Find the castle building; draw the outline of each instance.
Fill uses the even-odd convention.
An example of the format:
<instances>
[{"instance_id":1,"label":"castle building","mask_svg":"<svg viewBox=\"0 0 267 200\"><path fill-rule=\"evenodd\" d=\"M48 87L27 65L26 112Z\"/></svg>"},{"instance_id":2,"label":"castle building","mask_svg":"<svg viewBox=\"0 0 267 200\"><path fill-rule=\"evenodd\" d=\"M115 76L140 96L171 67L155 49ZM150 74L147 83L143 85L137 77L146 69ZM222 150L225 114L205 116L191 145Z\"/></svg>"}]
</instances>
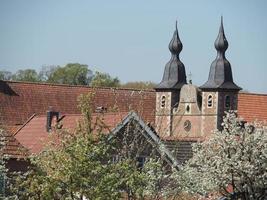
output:
<instances>
[{"instance_id":1,"label":"castle building","mask_svg":"<svg viewBox=\"0 0 267 200\"><path fill-rule=\"evenodd\" d=\"M238 94L241 88L234 83L231 66L225 56L225 52L229 46L225 36L222 19L218 35L214 45L217 51L217 56L211 65L207 82L199 87L193 85L191 79L187 84L186 75L186 68L180 59L179 55L182 50L183 46L180 40L176 22L176 29L169 45L169 49L172 55L170 61L166 64L162 80L156 87L156 120L156 130L161 137L169 139L171 138L176 139L195 140L208 137L214 130L221 128L221 125L225 111L238 109Z\"/></svg>"}]
</instances>

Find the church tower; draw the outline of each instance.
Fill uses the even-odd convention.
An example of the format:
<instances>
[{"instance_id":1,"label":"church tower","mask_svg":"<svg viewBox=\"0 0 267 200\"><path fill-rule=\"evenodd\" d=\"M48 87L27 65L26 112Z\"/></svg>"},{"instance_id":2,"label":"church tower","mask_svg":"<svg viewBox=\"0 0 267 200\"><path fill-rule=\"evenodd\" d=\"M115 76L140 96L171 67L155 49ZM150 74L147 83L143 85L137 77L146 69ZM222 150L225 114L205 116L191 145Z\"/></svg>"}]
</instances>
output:
<instances>
[{"instance_id":1,"label":"church tower","mask_svg":"<svg viewBox=\"0 0 267 200\"><path fill-rule=\"evenodd\" d=\"M202 128L201 132L205 135L210 134L213 130L220 129L224 114L225 111L230 110L237 110L237 104L238 92L242 89L234 83L232 73L231 66L229 62L225 57L225 53L228 47L228 43L225 36L222 17L218 36L215 41L214 45L217 51L217 55L216 59L212 63L210 69L208 80L205 84L200 87L202 91Z\"/></svg>"},{"instance_id":2,"label":"church tower","mask_svg":"<svg viewBox=\"0 0 267 200\"><path fill-rule=\"evenodd\" d=\"M161 137L171 136L172 132L172 124L173 110L178 107L179 100L181 87L186 83L186 74L184 64L180 60L179 55L182 50L183 46L180 40L178 33L177 24L176 20L176 28L174 32L173 37L169 44L169 49L171 53L171 57L170 61L166 64L163 77L161 82L155 87L156 93L156 128L157 132L161 135Z\"/></svg>"}]
</instances>

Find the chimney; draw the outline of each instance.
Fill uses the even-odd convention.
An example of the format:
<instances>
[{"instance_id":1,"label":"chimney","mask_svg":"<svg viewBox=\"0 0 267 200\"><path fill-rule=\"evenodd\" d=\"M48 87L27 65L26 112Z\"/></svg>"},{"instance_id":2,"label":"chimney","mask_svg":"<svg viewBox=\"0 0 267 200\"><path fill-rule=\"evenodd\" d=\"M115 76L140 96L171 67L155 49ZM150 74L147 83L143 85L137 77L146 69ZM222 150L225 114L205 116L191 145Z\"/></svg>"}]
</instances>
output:
<instances>
[{"instance_id":1,"label":"chimney","mask_svg":"<svg viewBox=\"0 0 267 200\"><path fill-rule=\"evenodd\" d=\"M54 117L56 117L56 121L60 120L59 119L59 112L53 111L50 107L49 110L47 112L47 119L46 128L47 132L50 132L52 128L52 122Z\"/></svg>"}]
</instances>

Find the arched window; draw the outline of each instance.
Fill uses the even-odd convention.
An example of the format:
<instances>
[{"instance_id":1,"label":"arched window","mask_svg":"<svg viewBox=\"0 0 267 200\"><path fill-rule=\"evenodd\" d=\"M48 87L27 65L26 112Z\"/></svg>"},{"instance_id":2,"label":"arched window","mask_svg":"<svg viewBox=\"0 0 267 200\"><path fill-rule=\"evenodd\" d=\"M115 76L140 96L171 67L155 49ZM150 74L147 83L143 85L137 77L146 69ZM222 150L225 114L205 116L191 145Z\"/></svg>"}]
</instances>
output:
<instances>
[{"instance_id":1,"label":"arched window","mask_svg":"<svg viewBox=\"0 0 267 200\"><path fill-rule=\"evenodd\" d=\"M207 105L210 109L213 105L213 98L211 94L208 96L207 103Z\"/></svg>"},{"instance_id":2,"label":"arched window","mask_svg":"<svg viewBox=\"0 0 267 200\"><path fill-rule=\"evenodd\" d=\"M161 108L165 108L166 102L166 97L167 96L163 95L161 97Z\"/></svg>"},{"instance_id":3,"label":"arched window","mask_svg":"<svg viewBox=\"0 0 267 200\"><path fill-rule=\"evenodd\" d=\"M231 105L231 100L229 95L225 96L225 107L226 109L230 109Z\"/></svg>"}]
</instances>

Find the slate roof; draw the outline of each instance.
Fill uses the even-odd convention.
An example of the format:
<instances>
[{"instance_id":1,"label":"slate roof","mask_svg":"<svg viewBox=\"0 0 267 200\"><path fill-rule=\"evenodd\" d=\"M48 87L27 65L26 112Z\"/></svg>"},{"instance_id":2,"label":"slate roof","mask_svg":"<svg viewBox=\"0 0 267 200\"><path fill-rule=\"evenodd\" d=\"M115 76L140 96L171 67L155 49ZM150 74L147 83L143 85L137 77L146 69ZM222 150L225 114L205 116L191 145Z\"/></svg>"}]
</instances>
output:
<instances>
[{"instance_id":1,"label":"slate roof","mask_svg":"<svg viewBox=\"0 0 267 200\"><path fill-rule=\"evenodd\" d=\"M35 154L40 152L51 139L53 139L53 131L47 132L46 128L46 124L47 116L45 115L35 115L19 130L15 133L14 138L22 145L27 149L28 149L30 154ZM103 113L105 114L97 113L92 114L92 123L93 127L97 124L104 125L102 132L105 133L110 133L112 129L114 129L122 120L128 113L121 113L115 112L113 113ZM82 114L66 114L59 123L62 124L62 129L73 132L77 125L78 121L82 119ZM96 132L97 126L96 125L95 131Z\"/></svg>"},{"instance_id":2,"label":"slate roof","mask_svg":"<svg viewBox=\"0 0 267 200\"><path fill-rule=\"evenodd\" d=\"M212 62L209 73L208 81L203 85L199 88L206 90L220 89L223 90L240 90L243 88L241 88L234 83L233 79L231 66L230 62L226 59L225 54L226 49L227 50L228 46L228 42L226 39L223 26L223 22L221 18L221 24L217 38L215 41L214 45L217 51L217 55L216 59Z\"/></svg>"},{"instance_id":3,"label":"slate roof","mask_svg":"<svg viewBox=\"0 0 267 200\"><path fill-rule=\"evenodd\" d=\"M180 90L183 85L186 84L186 75L185 68L184 64L180 61L179 55L182 50L183 46L181 41L179 37L177 26L177 20L176 23L176 28L174 32L173 37L169 44L169 49L172 55L170 60L165 66L164 72L162 80L155 88L157 90Z\"/></svg>"},{"instance_id":4,"label":"slate roof","mask_svg":"<svg viewBox=\"0 0 267 200\"><path fill-rule=\"evenodd\" d=\"M168 148L170 150L177 160L177 161L179 164L183 164L184 162L189 160L189 159L193 157L192 144L196 143L196 139L195 141L191 141L173 140L164 140L163 143L167 149Z\"/></svg>"}]
</instances>

